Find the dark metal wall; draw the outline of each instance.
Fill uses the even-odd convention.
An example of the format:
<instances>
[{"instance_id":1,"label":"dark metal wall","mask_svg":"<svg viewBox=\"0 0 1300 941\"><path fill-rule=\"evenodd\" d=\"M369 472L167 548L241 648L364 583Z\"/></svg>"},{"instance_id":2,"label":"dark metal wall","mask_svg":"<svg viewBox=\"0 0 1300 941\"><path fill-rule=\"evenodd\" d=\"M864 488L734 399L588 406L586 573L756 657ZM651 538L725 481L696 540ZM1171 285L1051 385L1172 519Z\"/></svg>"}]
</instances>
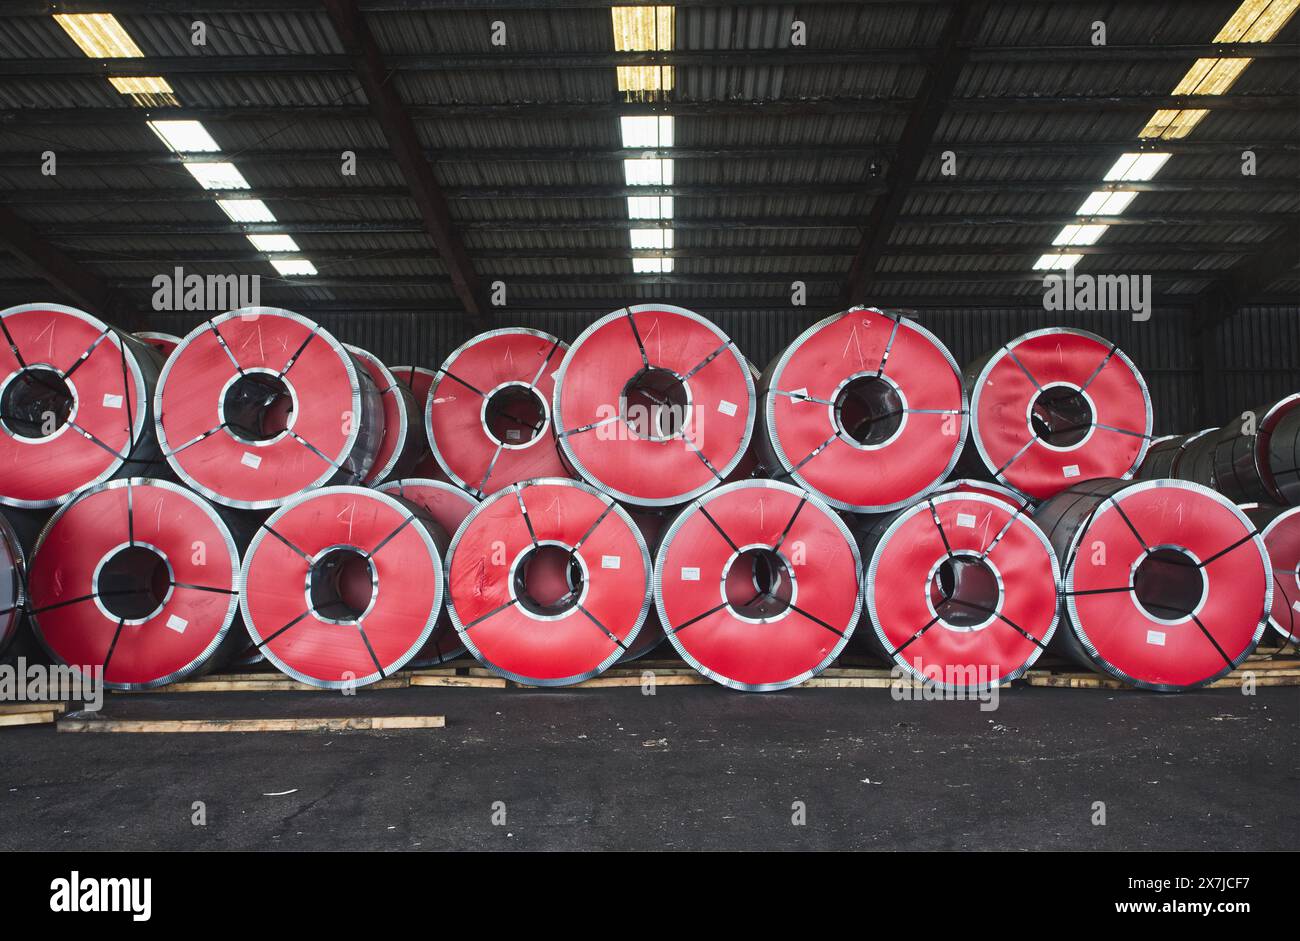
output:
<instances>
[{"instance_id":1,"label":"dark metal wall","mask_svg":"<svg viewBox=\"0 0 1300 941\"><path fill-rule=\"evenodd\" d=\"M1221 424L1234 415L1300 389L1300 307L1248 308L1212 332L1205 343L1191 332L1186 310L1154 310L1149 321L1135 322L1124 313L1053 313L1038 309L928 309L913 315L947 344L961 365L1025 332L1051 326L1070 326L1086 329L1116 341L1142 371L1150 388L1158 435ZM325 314L315 318L342 340L370 350L390 365L436 365L468 337L459 319L445 314L381 313L369 315ZM757 367L761 368L802 330L828 312L799 310L717 311L709 314ZM572 312L513 312L498 311L499 324L535 327L570 341L597 315ZM183 334L202 320L194 314L156 314L151 319L152 328Z\"/></svg>"}]
</instances>

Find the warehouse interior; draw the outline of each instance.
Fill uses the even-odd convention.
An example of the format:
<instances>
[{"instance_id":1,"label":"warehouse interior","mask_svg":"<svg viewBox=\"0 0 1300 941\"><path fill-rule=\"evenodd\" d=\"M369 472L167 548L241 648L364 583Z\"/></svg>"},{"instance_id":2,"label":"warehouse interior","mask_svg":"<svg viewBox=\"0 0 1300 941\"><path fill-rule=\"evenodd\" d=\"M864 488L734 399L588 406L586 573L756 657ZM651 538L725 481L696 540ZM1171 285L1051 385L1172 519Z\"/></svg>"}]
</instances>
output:
<instances>
[{"instance_id":1,"label":"warehouse interior","mask_svg":"<svg viewBox=\"0 0 1300 941\"><path fill-rule=\"evenodd\" d=\"M479 0L12 0L0 6L0 309L45 302L74 307L122 329L186 337L226 309L185 295L185 277L257 291L255 304L294 311L387 364L436 368L479 333L522 326L571 344L605 316L640 304L682 307L709 320L759 372L823 319L858 306L905 317L929 331L962 367L1030 332L1067 326L1095 334L1121 349L1146 381L1150 441L1219 426L1300 390L1300 21L1295 0L802 0L796 3ZM445 712L448 726L415 747L399 732L336 737L64 735L29 762L40 727L0 730L15 826L0 837L4 849L425 849L1053 849L1293 849L1300 817L1279 795L1296 776L1296 690L1281 683L1252 697L1206 687L1174 696L1086 689L1010 688L988 714L973 703L902 704L882 688L740 694L711 685L637 696L638 689L404 689L361 692L381 713ZM320 715L327 693L250 691L108 698L130 720ZM1137 276L1125 304L1051 305L1047 278ZM180 809L199 799L220 824L196 829ZM128 832L98 813L106 799L139 822ZM807 802L813 825L791 827L791 802ZM356 700L328 695L330 715L347 716ZM1109 827L1094 820L1098 799L1117 810ZM494 800L512 808L508 827L492 820Z\"/></svg>"}]
</instances>

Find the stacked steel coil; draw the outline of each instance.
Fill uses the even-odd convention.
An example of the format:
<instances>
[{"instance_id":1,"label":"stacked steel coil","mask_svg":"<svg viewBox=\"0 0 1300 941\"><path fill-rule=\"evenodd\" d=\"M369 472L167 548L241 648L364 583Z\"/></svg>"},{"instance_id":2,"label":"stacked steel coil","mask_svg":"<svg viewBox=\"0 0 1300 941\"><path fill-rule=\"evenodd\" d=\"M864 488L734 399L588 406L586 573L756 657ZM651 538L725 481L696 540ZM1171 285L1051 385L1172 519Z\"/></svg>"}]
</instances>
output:
<instances>
[{"instance_id":1,"label":"stacked steel coil","mask_svg":"<svg viewBox=\"0 0 1300 941\"><path fill-rule=\"evenodd\" d=\"M110 689L145 689L167 684L224 663L245 644L242 631L235 625L240 591L240 559L235 536L242 524L184 486L156 479L126 478L91 486L56 510L41 534L31 561L29 577L30 619L37 638L55 661L102 680Z\"/></svg>"},{"instance_id":2,"label":"stacked steel coil","mask_svg":"<svg viewBox=\"0 0 1300 941\"><path fill-rule=\"evenodd\" d=\"M1225 497L1203 486L1180 480L1123 481L1102 479L1077 484L1040 505L1034 515L1052 542L1062 568L1065 628L1057 633L1062 649L1084 665L1143 688L1170 691L1205 685L1235 669L1254 649L1267 625L1273 592L1268 551L1250 519Z\"/></svg>"},{"instance_id":3,"label":"stacked steel coil","mask_svg":"<svg viewBox=\"0 0 1300 941\"><path fill-rule=\"evenodd\" d=\"M290 310L252 307L208 319L182 339L156 334L126 335L80 311L41 303L0 312L8 364L0 395L0 502L13 525L0 525L0 655L19 631L33 631L54 660L103 672L109 686L152 687L224 664L267 660L286 675L330 689L376 682L405 667L442 665L467 651L497 674L532 686L570 685L643 655L664 639L700 673L737 690L773 690L797 684L825 669L852 639L902 672L946 690L985 690L1021 675L1050 643L1095 669L1152 689L1182 689L1210 682L1243 661L1268 624L1294 643L1300 604L1300 515L1277 504L1300 502L1300 395L1287 397L1222 428L1151 441L1151 405L1141 374L1115 345L1077 329L1039 330L1014 339L960 373L945 346L914 320L873 308L852 308L807 328L760 375L716 325L684 308L647 303L614 311L586 328L571 346L538 330L500 329L471 338L434 369L386 365ZM156 479L170 467L181 483Z\"/></svg>"},{"instance_id":4,"label":"stacked steel coil","mask_svg":"<svg viewBox=\"0 0 1300 941\"><path fill-rule=\"evenodd\" d=\"M382 492L401 498L417 505L447 534L455 534L465 519L477 506L479 501L467 492L446 482L424 478L406 478L386 483L377 488ZM466 650L451 620L449 609L445 608L427 642L408 664L413 667L436 666L453 659Z\"/></svg>"},{"instance_id":5,"label":"stacked steel coil","mask_svg":"<svg viewBox=\"0 0 1300 941\"><path fill-rule=\"evenodd\" d=\"M0 515L0 655L4 654L13 643L22 625L24 608L26 603L25 574L25 559L22 546L14 529L4 517Z\"/></svg>"},{"instance_id":6,"label":"stacked steel coil","mask_svg":"<svg viewBox=\"0 0 1300 941\"><path fill-rule=\"evenodd\" d=\"M160 461L152 409L162 359L147 345L82 311L54 304L28 304L0 311L0 326L5 340L0 350L0 504L29 509L51 509L86 488L113 478L154 473Z\"/></svg>"},{"instance_id":7,"label":"stacked steel coil","mask_svg":"<svg viewBox=\"0 0 1300 941\"><path fill-rule=\"evenodd\" d=\"M1269 622L1285 643L1300 644L1300 507L1285 507L1263 504L1247 504L1241 508L1258 531L1264 542L1270 560L1273 591Z\"/></svg>"},{"instance_id":8,"label":"stacked steel coil","mask_svg":"<svg viewBox=\"0 0 1300 941\"><path fill-rule=\"evenodd\" d=\"M699 672L724 685L743 690L776 690L799 684L829 666L851 637L861 612L861 565L857 545L842 519L817 496L785 483L768 480L734 482L709 492L686 507L668 529L657 554L653 593L662 625L676 651Z\"/></svg>"},{"instance_id":9,"label":"stacked steel coil","mask_svg":"<svg viewBox=\"0 0 1300 941\"><path fill-rule=\"evenodd\" d=\"M1152 409L1147 387L1137 367L1113 344L1094 334L1071 328L1052 328L1026 333L972 363L965 372L971 415L971 442L965 463L1032 500L1043 500L1081 480L1105 477L1130 478L1141 464L1152 433Z\"/></svg>"},{"instance_id":10,"label":"stacked steel coil","mask_svg":"<svg viewBox=\"0 0 1300 941\"><path fill-rule=\"evenodd\" d=\"M243 590L240 601L247 630L269 661L285 673L305 683L326 688L350 688L376 682L394 673L422 652L434 631L444 603L444 559L447 533L416 503L374 489L333 485L291 499L268 517L251 541L243 566Z\"/></svg>"},{"instance_id":11,"label":"stacked steel coil","mask_svg":"<svg viewBox=\"0 0 1300 941\"><path fill-rule=\"evenodd\" d=\"M418 402L411 388L399 382L391 371L372 353L350 345L346 348L364 368L380 394L383 408L383 430L373 463L362 482L372 486L388 480L405 476L413 470L421 454L423 437L419 434L421 419Z\"/></svg>"},{"instance_id":12,"label":"stacked steel coil","mask_svg":"<svg viewBox=\"0 0 1300 941\"><path fill-rule=\"evenodd\" d=\"M261 307L233 311L204 322L185 337L167 361L158 384L155 403L157 438L174 473L191 488L228 507L267 511L321 486L354 484L363 481L373 465L385 432L381 394L364 366L342 344L309 319L284 309Z\"/></svg>"},{"instance_id":13,"label":"stacked steel coil","mask_svg":"<svg viewBox=\"0 0 1300 941\"><path fill-rule=\"evenodd\" d=\"M916 322L873 309L857 309L829 317L805 331L768 368L761 378L761 432L757 437L766 462L778 478L793 481L838 509L858 513L876 513L902 508L935 488L949 475L958 459L967 431L967 401L955 360L940 341Z\"/></svg>"},{"instance_id":14,"label":"stacked steel coil","mask_svg":"<svg viewBox=\"0 0 1300 941\"><path fill-rule=\"evenodd\" d=\"M615 311L592 324L573 342L555 377L553 419L564 460L581 478L626 504L649 508L678 506L712 489L736 470L749 447L754 425L755 388L750 366L727 336L699 314L671 305L644 304Z\"/></svg>"},{"instance_id":15,"label":"stacked steel coil","mask_svg":"<svg viewBox=\"0 0 1300 941\"><path fill-rule=\"evenodd\" d=\"M450 481L478 496L494 493L521 480L566 475L555 446L555 432L550 403L557 367L566 347L560 340L543 332L523 329L502 329L480 334L453 352L442 364L429 389L423 418L434 458Z\"/></svg>"},{"instance_id":16,"label":"stacked steel coil","mask_svg":"<svg viewBox=\"0 0 1300 941\"><path fill-rule=\"evenodd\" d=\"M624 657L634 645L650 607L651 562L645 539L625 509L597 489L570 479L550 478L517 483L488 497L465 519L452 542L449 576L450 615L465 647L494 672L515 681L538 686L569 685L596 676Z\"/></svg>"},{"instance_id":17,"label":"stacked steel coil","mask_svg":"<svg viewBox=\"0 0 1300 941\"><path fill-rule=\"evenodd\" d=\"M862 535L866 577L866 615L871 628L860 634L878 654L916 678L949 690L986 690L1021 676L1046 648L1057 628L1059 570L1048 539L1018 505L1002 496L953 489L871 522Z\"/></svg>"}]
</instances>

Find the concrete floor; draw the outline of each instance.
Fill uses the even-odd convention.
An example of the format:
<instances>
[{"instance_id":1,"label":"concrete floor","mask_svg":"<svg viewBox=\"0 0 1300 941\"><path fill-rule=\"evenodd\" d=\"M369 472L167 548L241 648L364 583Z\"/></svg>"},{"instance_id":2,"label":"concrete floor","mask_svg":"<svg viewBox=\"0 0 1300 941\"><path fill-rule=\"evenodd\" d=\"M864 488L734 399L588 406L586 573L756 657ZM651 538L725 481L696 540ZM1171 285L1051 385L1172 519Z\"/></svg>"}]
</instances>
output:
<instances>
[{"instance_id":1,"label":"concrete floor","mask_svg":"<svg viewBox=\"0 0 1300 941\"><path fill-rule=\"evenodd\" d=\"M886 690L796 690L772 694L742 694L711 686L663 688L653 698L633 689L562 691L416 688L358 694L286 693L110 695L104 714L116 717L195 717L445 714L445 729L399 732L112 735L57 734L49 727L0 729L1 849L923 849L1293 849L1300 837L1300 688L1262 688L1251 698L1231 689L1182 694L1017 688L1003 693L998 710L982 713L973 702L895 702ZM205 803L206 827L191 823L196 800ZM806 807L806 825L791 824L796 800ZM504 803L505 826L493 825L493 802ZM1092 824L1096 801L1105 803L1106 825Z\"/></svg>"}]
</instances>

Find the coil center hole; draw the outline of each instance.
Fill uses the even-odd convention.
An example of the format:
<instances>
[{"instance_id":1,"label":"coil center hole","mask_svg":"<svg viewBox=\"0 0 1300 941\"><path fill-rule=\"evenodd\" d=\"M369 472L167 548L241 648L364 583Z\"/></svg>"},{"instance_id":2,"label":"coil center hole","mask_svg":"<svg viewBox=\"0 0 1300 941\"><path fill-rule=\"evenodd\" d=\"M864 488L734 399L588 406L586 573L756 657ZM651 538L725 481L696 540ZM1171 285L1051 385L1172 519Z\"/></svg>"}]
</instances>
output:
<instances>
[{"instance_id":1,"label":"coil center hole","mask_svg":"<svg viewBox=\"0 0 1300 941\"><path fill-rule=\"evenodd\" d=\"M283 433L290 425L294 407L293 396L286 382L277 375L248 372L238 377L227 389L222 402L222 418L229 430L241 439L254 442L271 440Z\"/></svg>"},{"instance_id":2,"label":"coil center hole","mask_svg":"<svg viewBox=\"0 0 1300 941\"><path fill-rule=\"evenodd\" d=\"M566 548L558 545L543 544L528 551L516 568L514 578L515 596L525 609L536 615L550 617L561 615L575 607L582 595L584 577L581 565L576 556Z\"/></svg>"},{"instance_id":3,"label":"coil center hole","mask_svg":"<svg viewBox=\"0 0 1300 941\"><path fill-rule=\"evenodd\" d=\"M1133 592L1138 603L1150 616L1167 621L1181 620L1192 614L1200 604L1205 588L1205 579L1202 570L1190 556L1176 548L1162 547L1148 553L1135 569L1133 577Z\"/></svg>"},{"instance_id":4,"label":"coil center hole","mask_svg":"<svg viewBox=\"0 0 1300 941\"><path fill-rule=\"evenodd\" d=\"M788 610L793 600L793 579L784 559L774 550L763 546L744 549L735 559L725 577L724 593L727 604L736 615L753 620L766 620L780 616Z\"/></svg>"},{"instance_id":5,"label":"coil center hole","mask_svg":"<svg viewBox=\"0 0 1300 941\"><path fill-rule=\"evenodd\" d=\"M935 612L946 625L956 628L971 628L989 621L997 610L1000 594L997 575L988 564L975 555L955 554L945 559L936 570L929 587L931 604Z\"/></svg>"},{"instance_id":6,"label":"coil center hole","mask_svg":"<svg viewBox=\"0 0 1300 941\"><path fill-rule=\"evenodd\" d=\"M657 441L665 441L679 436L686 426L689 403L689 396L684 382L674 371L652 366L641 369L626 384L621 395L621 417L637 437Z\"/></svg>"},{"instance_id":7,"label":"coil center hole","mask_svg":"<svg viewBox=\"0 0 1300 941\"><path fill-rule=\"evenodd\" d=\"M545 405L541 398L531 386L513 383L502 386L488 396L485 411L487 429L494 442L509 446L517 446L530 442L544 431L547 418Z\"/></svg>"},{"instance_id":8,"label":"coil center hole","mask_svg":"<svg viewBox=\"0 0 1300 941\"><path fill-rule=\"evenodd\" d=\"M171 585L171 571L163 556L151 548L138 544L120 549L103 564L99 571L95 588L101 604L112 616L128 622L145 621L158 612L166 601Z\"/></svg>"},{"instance_id":9,"label":"coil center hole","mask_svg":"<svg viewBox=\"0 0 1300 941\"><path fill-rule=\"evenodd\" d=\"M835 426L841 436L863 446L878 446L892 439L900 429L904 416L904 404L895 386L881 376L862 376L851 380L842 387L834 403Z\"/></svg>"},{"instance_id":10,"label":"coil center hole","mask_svg":"<svg viewBox=\"0 0 1300 941\"><path fill-rule=\"evenodd\" d=\"M349 624L357 622L370 607L376 590L375 572L369 558L356 549L343 547L329 550L314 562L308 572L308 597L313 613L322 620L334 623Z\"/></svg>"},{"instance_id":11,"label":"coil center hole","mask_svg":"<svg viewBox=\"0 0 1300 941\"><path fill-rule=\"evenodd\" d=\"M16 435L29 438L42 438L51 436L66 424L72 413L75 403L75 397L70 387L58 371L50 367L30 366L20 371L7 386L0 401L0 419L7 430Z\"/></svg>"},{"instance_id":12,"label":"coil center hole","mask_svg":"<svg viewBox=\"0 0 1300 941\"><path fill-rule=\"evenodd\" d=\"M1060 448L1070 447L1079 444L1088 434L1094 419L1093 409L1085 395L1079 390L1066 386L1054 386L1040 391L1035 397L1031 410L1031 428L1036 436L1050 445Z\"/></svg>"}]
</instances>

